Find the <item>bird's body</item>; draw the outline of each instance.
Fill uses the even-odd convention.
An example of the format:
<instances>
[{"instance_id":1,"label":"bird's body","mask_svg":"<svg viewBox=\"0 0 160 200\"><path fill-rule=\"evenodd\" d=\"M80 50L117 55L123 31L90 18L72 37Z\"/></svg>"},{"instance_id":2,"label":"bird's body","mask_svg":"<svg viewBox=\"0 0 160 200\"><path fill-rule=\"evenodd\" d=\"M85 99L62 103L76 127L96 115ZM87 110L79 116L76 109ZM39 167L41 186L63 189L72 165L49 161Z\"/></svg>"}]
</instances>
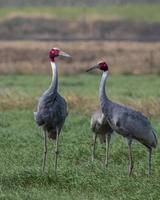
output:
<instances>
[{"instance_id":1,"label":"bird's body","mask_svg":"<svg viewBox=\"0 0 160 200\"><path fill-rule=\"evenodd\" d=\"M65 100L58 92L58 72L57 67L55 63L55 57L62 56L70 57L69 56L69 55L64 52L63 52L56 48L54 48L50 50L49 55L51 61L52 73L52 79L50 87L43 94L40 98L38 103L37 110L34 114L35 119L38 125L39 126L43 128L44 132L45 139L44 142L44 152L43 169L44 171L47 152L47 138L51 139L56 140L56 145L55 152L56 156L55 161L55 172L57 167L58 149L59 135L60 133L66 118L68 114L67 109L67 104Z\"/></svg>"},{"instance_id":2,"label":"bird's body","mask_svg":"<svg viewBox=\"0 0 160 200\"><path fill-rule=\"evenodd\" d=\"M101 144L106 143L106 134L110 134L108 135L112 134L113 130L112 129L108 123L103 113L102 112L101 108L98 108L93 114L91 118L91 128L92 132L98 136L100 140Z\"/></svg>"},{"instance_id":3,"label":"bird's body","mask_svg":"<svg viewBox=\"0 0 160 200\"><path fill-rule=\"evenodd\" d=\"M93 133L93 146L92 157L92 161L94 160L95 156L95 149L96 139L98 135L101 144L105 143L106 145L106 154L105 165L109 164L108 163L108 154L110 141L111 135L113 132L112 128L111 128L106 119L103 113L101 108L98 108L93 114L91 118L91 129Z\"/></svg>"},{"instance_id":4,"label":"bird's body","mask_svg":"<svg viewBox=\"0 0 160 200\"><path fill-rule=\"evenodd\" d=\"M132 153L131 149L132 139L136 139L137 140L148 148L149 152L149 173L150 175L151 165L151 158L152 148L157 146L157 140L156 133L154 129L151 125L149 121L142 113L138 112L131 108L126 106L115 103L109 100L109 99L106 94L105 88L106 80L108 76L108 65L104 62L102 62L95 66L90 69L89 70L97 68L101 69L103 72L99 88L99 94L100 102L103 114L104 114L105 118L110 126L114 131L127 138L128 142L129 150L129 175L131 175L133 167L133 162Z\"/></svg>"},{"instance_id":5,"label":"bird's body","mask_svg":"<svg viewBox=\"0 0 160 200\"><path fill-rule=\"evenodd\" d=\"M102 111L112 129L114 130L118 133L129 139L136 139L147 147L149 148L156 147L157 143L157 140L154 129L152 127L148 119L140 112L138 112L129 107L115 103L109 100L105 92L105 83L107 78L108 72L109 71L104 71L102 77L99 89L99 96L102 109Z\"/></svg>"},{"instance_id":6,"label":"bird's body","mask_svg":"<svg viewBox=\"0 0 160 200\"><path fill-rule=\"evenodd\" d=\"M156 147L157 143L157 140L155 132L148 119L140 112L138 112L129 107L115 103L111 101L107 100L107 101L104 105L102 100L102 107L105 117L112 128L115 131L121 135L129 139L133 139L132 138L137 140L144 145L149 148Z\"/></svg>"},{"instance_id":7,"label":"bird's body","mask_svg":"<svg viewBox=\"0 0 160 200\"><path fill-rule=\"evenodd\" d=\"M36 121L39 126L42 126L44 131L47 132L48 137L52 139L56 139L56 132L57 128L61 129L67 116L67 104L64 98L57 92L54 94L49 91L48 91L44 93L44 95L40 98L39 102L36 115Z\"/></svg>"}]
</instances>

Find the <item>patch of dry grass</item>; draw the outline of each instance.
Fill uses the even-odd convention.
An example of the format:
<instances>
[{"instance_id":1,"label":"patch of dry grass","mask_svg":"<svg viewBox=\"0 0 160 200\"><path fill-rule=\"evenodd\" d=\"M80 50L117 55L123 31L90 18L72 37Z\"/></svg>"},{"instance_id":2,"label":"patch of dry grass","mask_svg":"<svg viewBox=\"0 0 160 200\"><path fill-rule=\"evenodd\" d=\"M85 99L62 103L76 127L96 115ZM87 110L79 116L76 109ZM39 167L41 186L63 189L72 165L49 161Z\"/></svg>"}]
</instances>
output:
<instances>
[{"instance_id":1,"label":"patch of dry grass","mask_svg":"<svg viewBox=\"0 0 160 200\"><path fill-rule=\"evenodd\" d=\"M15 109L31 109L35 108L36 110L37 101L38 103L38 98L34 98L29 96L24 92L20 92L10 89L0 90L0 111ZM96 105L96 99L85 98L81 96L79 96L74 93L71 93L65 97L68 104L69 110L73 111L85 111L83 112L87 114L89 113L93 110L95 105ZM92 103L92 104L90 103L91 101Z\"/></svg>"},{"instance_id":2,"label":"patch of dry grass","mask_svg":"<svg viewBox=\"0 0 160 200\"><path fill-rule=\"evenodd\" d=\"M0 109L1 111L5 110L16 109L25 109L32 108L34 103L33 99L28 96L24 93L9 89L4 89L6 90L0 90Z\"/></svg>"},{"instance_id":3,"label":"patch of dry grass","mask_svg":"<svg viewBox=\"0 0 160 200\"><path fill-rule=\"evenodd\" d=\"M136 110L141 112L145 114L145 115L149 117L154 117L152 116L156 117L160 115L160 99L137 99L136 101L132 99L120 99L122 98L116 100L116 101L133 108Z\"/></svg>"},{"instance_id":4,"label":"patch of dry grass","mask_svg":"<svg viewBox=\"0 0 160 200\"><path fill-rule=\"evenodd\" d=\"M41 42L26 41L24 42L0 42L0 56L1 60L0 65L0 74L29 74L50 73L50 66L48 58L48 50L52 47L58 47L71 54L72 56L72 60L62 59L58 59L58 64L60 73L67 74L72 74L79 73L86 70L90 66L96 63L101 60L105 60L109 63L111 70L112 74L139 74L160 73L160 43L149 43L127 42L107 42L103 41L95 42L94 41L90 42Z\"/></svg>"},{"instance_id":5,"label":"patch of dry grass","mask_svg":"<svg viewBox=\"0 0 160 200\"><path fill-rule=\"evenodd\" d=\"M36 107L38 99L28 96L26 93L22 92L18 92L14 90L8 89L4 89L6 90L1 90L0 95L0 111L16 109L28 109L32 110L36 109ZM150 99L146 100L142 99L135 100L131 99L127 99L116 97L112 99L114 100L113 101L129 106L139 111L143 112L146 116L151 117L156 117L160 115L160 99ZM71 112L75 111L80 112L82 112L87 115L91 115L96 109L99 105L99 102L97 102L97 98L89 98L78 95L73 92L71 93L70 93L65 97L68 104L69 111Z\"/></svg>"},{"instance_id":6,"label":"patch of dry grass","mask_svg":"<svg viewBox=\"0 0 160 200\"><path fill-rule=\"evenodd\" d=\"M81 111L86 114L90 114L93 110L94 112L95 107L98 107L98 104L95 98L90 98L79 96L74 93L69 94L66 98L66 99L68 103L69 110L74 111Z\"/></svg>"},{"instance_id":7,"label":"patch of dry grass","mask_svg":"<svg viewBox=\"0 0 160 200\"><path fill-rule=\"evenodd\" d=\"M156 117L160 115L160 99L147 99L149 100L140 99L136 100L136 101L132 99L127 99L117 98L119 97L115 98L114 97L113 101L133 108L134 109L143 113L147 116L150 117ZM69 109L72 110L83 111L83 113L91 115L90 114L92 113L98 108L99 104L99 102L97 102L96 98L88 98L80 96L78 96L73 93L73 94L70 95L66 97L66 99L68 103Z\"/></svg>"}]
</instances>

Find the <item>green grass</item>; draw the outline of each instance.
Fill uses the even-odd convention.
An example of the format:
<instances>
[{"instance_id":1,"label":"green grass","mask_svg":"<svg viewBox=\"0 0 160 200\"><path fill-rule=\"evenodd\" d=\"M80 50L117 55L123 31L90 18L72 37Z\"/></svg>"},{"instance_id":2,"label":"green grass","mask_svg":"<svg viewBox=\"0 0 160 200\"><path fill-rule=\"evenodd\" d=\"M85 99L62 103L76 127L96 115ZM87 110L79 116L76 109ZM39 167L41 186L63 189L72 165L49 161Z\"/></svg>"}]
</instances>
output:
<instances>
[{"instance_id":1,"label":"green grass","mask_svg":"<svg viewBox=\"0 0 160 200\"><path fill-rule=\"evenodd\" d=\"M133 176L128 179L127 172L127 166L128 162L127 157L127 146L122 137L114 135L111 146L109 167L105 169L102 164L104 159L105 149L102 145L97 145L97 160L93 163L90 161L91 157L91 133L89 129L90 116L84 112L83 104L79 110L72 110L66 121L60 137L60 157L58 163L57 178L54 173L53 146L52 141L49 142L48 160L45 173L41 171L43 144L43 139L41 135L41 131L36 125L33 119L32 106L27 109L20 107L12 109L3 109L0 102L0 184L0 199L38 199L36 200L47 199L63 200L80 199L121 199L158 199L160 194L159 189L160 182L159 175L160 164L159 149L155 150L153 154L153 173L151 177L147 177L147 158L146 149L135 141L133 145L133 150L135 165ZM147 100L150 98L155 100L159 99L160 95L159 87L160 83L159 76L154 75L140 76L111 76L108 80L108 93L111 99L131 98L137 100L142 98ZM35 102L37 97L48 87L50 80L50 76L31 76L10 75L6 76L0 76L0 95L6 92L14 91L14 95L21 96L28 98ZM75 76L60 76L59 85L61 93L65 96L71 93L75 93L80 96L87 95L89 99L98 99L97 94L100 75L77 75ZM152 117L151 120L157 131L160 132L160 125L157 118Z\"/></svg>"},{"instance_id":2,"label":"green grass","mask_svg":"<svg viewBox=\"0 0 160 200\"><path fill-rule=\"evenodd\" d=\"M160 82L159 75L141 75L137 76L127 75L128 76L122 75L110 75L107 84L108 87L107 92L110 98L121 98L125 97L126 98L145 99L160 98L160 92L159 88ZM1 75L0 78L1 79L0 86L0 92L2 93L9 90L27 95L30 98L35 98L41 95L43 91L47 88L51 80L51 76L45 75L37 75L33 76L27 75ZM59 76L59 90L66 96L71 93L75 93L77 95L85 97L96 98L98 101L98 91L99 83L101 76L97 74L98 75L90 74L76 74L78 75Z\"/></svg>"},{"instance_id":3,"label":"green grass","mask_svg":"<svg viewBox=\"0 0 160 200\"><path fill-rule=\"evenodd\" d=\"M13 8L0 8L0 15L1 19L13 14L24 14L29 16L34 15L41 15L42 12L44 14L42 15L47 15L54 16L58 18L67 19L76 19L82 16L90 16L90 17L94 16L98 16L106 18L110 18L114 17L122 19L137 21L139 21L160 22L160 11L159 13L160 8L160 4L128 4L124 5L120 5L122 6L114 5L107 5L91 7L39 7Z\"/></svg>"}]
</instances>

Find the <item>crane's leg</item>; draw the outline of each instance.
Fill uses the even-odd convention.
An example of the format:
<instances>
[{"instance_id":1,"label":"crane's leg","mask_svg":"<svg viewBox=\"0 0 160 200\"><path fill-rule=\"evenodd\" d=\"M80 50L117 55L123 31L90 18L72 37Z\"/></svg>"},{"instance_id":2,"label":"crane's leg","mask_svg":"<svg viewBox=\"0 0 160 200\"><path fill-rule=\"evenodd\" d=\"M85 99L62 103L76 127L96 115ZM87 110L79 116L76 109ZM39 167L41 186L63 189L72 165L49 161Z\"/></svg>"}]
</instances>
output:
<instances>
[{"instance_id":1,"label":"crane's leg","mask_svg":"<svg viewBox=\"0 0 160 200\"><path fill-rule=\"evenodd\" d=\"M152 152L152 148L148 148L149 152L148 161L148 175L151 175L151 160Z\"/></svg>"},{"instance_id":2,"label":"crane's leg","mask_svg":"<svg viewBox=\"0 0 160 200\"><path fill-rule=\"evenodd\" d=\"M58 152L59 142L59 135L60 131L57 127L56 134L56 141L55 154L55 174L57 169L57 165L59 150Z\"/></svg>"},{"instance_id":3,"label":"crane's leg","mask_svg":"<svg viewBox=\"0 0 160 200\"><path fill-rule=\"evenodd\" d=\"M110 134L106 134L106 153L105 164L106 168L108 165L109 151L110 142L111 136Z\"/></svg>"},{"instance_id":4,"label":"crane's leg","mask_svg":"<svg viewBox=\"0 0 160 200\"><path fill-rule=\"evenodd\" d=\"M95 157L95 152L96 144L97 134L95 134L97 133L93 134L93 143L92 156L92 161L94 161Z\"/></svg>"},{"instance_id":5,"label":"crane's leg","mask_svg":"<svg viewBox=\"0 0 160 200\"><path fill-rule=\"evenodd\" d=\"M129 162L128 171L128 175L131 176L133 167L133 162L132 151L131 147L132 141L132 139L128 139L129 155Z\"/></svg>"},{"instance_id":6,"label":"crane's leg","mask_svg":"<svg viewBox=\"0 0 160 200\"><path fill-rule=\"evenodd\" d=\"M46 160L47 154L47 133L45 130L44 135L44 150L43 163L43 167L42 168L44 172Z\"/></svg>"}]
</instances>

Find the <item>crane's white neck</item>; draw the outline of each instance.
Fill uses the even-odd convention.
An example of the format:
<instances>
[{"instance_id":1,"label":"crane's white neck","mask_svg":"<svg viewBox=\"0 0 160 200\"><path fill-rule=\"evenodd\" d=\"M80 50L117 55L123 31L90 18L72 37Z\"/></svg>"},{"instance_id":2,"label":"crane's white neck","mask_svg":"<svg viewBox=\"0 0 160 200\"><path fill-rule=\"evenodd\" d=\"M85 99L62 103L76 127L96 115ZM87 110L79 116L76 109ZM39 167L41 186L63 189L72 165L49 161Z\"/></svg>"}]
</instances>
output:
<instances>
[{"instance_id":1,"label":"crane's white neck","mask_svg":"<svg viewBox=\"0 0 160 200\"><path fill-rule=\"evenodd\" d=\"M50 90L54 91L52 92L57 91L58 83L58 73L57 68L55 62L51 61L52 75L52 82L51 80Z\"/></svg>"},{"instance_id":2,"label":"crane's white neck","mask_svg":"<svg viewBox=\"0 0 160 200\"><path fill-rule=\"evenodd\" d=\"M99 92L99 96L101 104L105 102L107 99L108 101L108 98L106 94L105 87L106 82L108 75L108 71L104 71L102 75L101 82L100 80Z\"/></svg>"}]
</instances>

